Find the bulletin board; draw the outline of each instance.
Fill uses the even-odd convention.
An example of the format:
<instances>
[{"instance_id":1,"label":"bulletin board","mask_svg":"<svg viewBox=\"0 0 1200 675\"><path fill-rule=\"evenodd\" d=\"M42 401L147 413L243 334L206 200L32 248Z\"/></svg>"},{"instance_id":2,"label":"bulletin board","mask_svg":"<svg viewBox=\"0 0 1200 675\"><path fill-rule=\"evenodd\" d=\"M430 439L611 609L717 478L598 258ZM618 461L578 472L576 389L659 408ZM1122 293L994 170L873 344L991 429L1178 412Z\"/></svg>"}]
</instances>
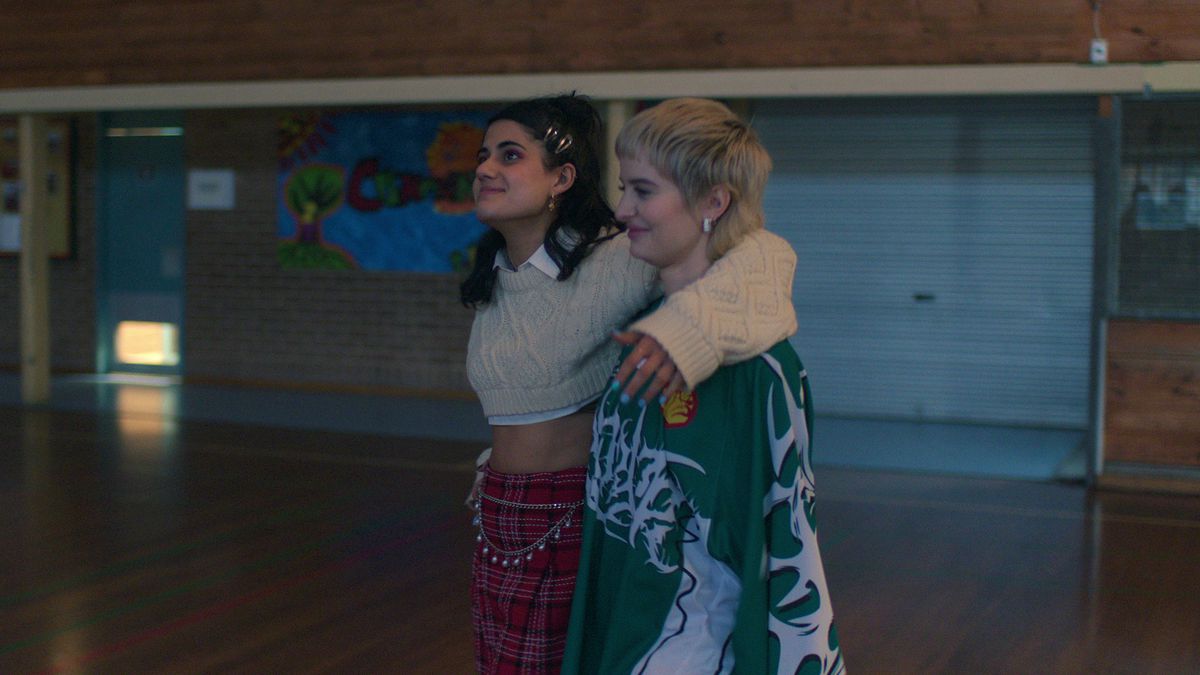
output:
<instances>
[{"instance_id":1,"label":"bulletin board","mask_svg":"<svg viewBox=\"0 0 1200 675\"><path fill-rule=\"evenodd\" d=\"M73 254L72 180L73 125L70 119L52 119L47 121L44 141L47 154L47 171L45 177L48 200L47 210L49 251L52 258L68 258ZM20 180L18 119L11 117L0 117L0 208L0 256L15 256L20 250L21 231L20 198L22 190Z\"/></svg>"}]
</instances>

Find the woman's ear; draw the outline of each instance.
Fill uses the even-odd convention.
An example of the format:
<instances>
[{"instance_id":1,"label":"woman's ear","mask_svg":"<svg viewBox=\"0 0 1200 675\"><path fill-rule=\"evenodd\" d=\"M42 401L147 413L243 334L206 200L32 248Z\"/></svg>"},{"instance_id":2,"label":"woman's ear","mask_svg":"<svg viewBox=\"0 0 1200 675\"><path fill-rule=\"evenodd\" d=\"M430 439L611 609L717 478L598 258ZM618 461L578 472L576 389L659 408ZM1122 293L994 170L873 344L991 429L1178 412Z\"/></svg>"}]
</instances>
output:
<instances>
[{"instance_id":1,"label":"woman's ear","mask_svg":"<svg viewBox=\"0 0 1200 675\"><path fill-rule=\"evenodd\" d=\"M728 209L730 205L732 197L730 190L726 185L717 185L712 188L709 193L702 201L701 216L714 221L718 220Z\"/></svg>"},{"instance_id":2,"label":"woman's ear","mask_svg":"<svg viewBox=\"0 0 1200 675\"><path fill-rule=\"evenodd\" d=\"M551 189L554 196L564 193L572 187L576 178L577 172L575 165L571 163L567 163L553 169L557 175Z\"/></svg>"}]
</instances>

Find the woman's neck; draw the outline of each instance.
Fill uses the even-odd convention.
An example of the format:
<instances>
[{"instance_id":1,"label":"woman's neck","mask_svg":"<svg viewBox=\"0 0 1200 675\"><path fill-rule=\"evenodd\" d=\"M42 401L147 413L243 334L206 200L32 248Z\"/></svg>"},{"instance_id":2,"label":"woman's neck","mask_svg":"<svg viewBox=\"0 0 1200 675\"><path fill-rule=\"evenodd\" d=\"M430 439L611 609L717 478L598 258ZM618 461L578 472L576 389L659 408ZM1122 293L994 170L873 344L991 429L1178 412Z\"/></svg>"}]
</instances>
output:
<instances>
[{"instance_id":1,"label":"woman's neck","mask_svg":"<svg viewBox=\"0 0 1200 675\"><path fill-rule=\"evenodd\" d=\"M523 232L521 236L505 236L505 247L507 256L514 268L520 267L531 257L544 242L544 233L525 236Z\"/></svg>"},{"instance_id":2,"label":"woman's neck","mask_svg":"<svg viewBox=\"0 0 1200 675\"><path fill-rule=\"evenodd\" d=\"M670 295L702 277L712 264L708 256L708 251L711 235L705 233L699 235L695 242L680 253L678 258L669 264L659 268L659 277L661 286L665 295Z\"/></svg>"},{"instance_id":3,"label":"woman's neck","mask_svg":"<svg viewBox=\"0 0 1200 675\"><path fill-rule=\"evenodd\" d=\"M705 255L698 258L690 258L677 264L659 269L660 284L665 295L670 295L702 277L712 264Z\"/></svg>"},{"instance_id":4,"label":"woman's neck","mask_svg":"<svg viewBox=\"0 0 1200 675\"><path fill-rule=\"evenodd\" d=\"M518 267L529 259L544 243L546 235L552 223L550 220L530 222L497 224L490 225L504 236L506 254L514 267Z\"/></svg>"}]
</instances>

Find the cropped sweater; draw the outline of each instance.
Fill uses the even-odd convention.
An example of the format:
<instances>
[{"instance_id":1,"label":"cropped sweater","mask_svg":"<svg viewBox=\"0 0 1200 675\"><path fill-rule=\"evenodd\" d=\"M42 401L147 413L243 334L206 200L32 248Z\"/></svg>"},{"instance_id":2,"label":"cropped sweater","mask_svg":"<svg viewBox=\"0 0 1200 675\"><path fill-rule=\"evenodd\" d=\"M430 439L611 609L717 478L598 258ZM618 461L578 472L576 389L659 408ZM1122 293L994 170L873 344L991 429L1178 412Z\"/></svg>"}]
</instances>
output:
<instances>
[{"instance_id":1,"label":"cropped sweater","mask_svg":"<svg viewBox=\"0 0 1200 675\"><path fill-rule=\"evenodd\" d=\"M659 294L655 268L630 256L628 238L623 234L597 246L568 279L559 281L530 266L499 275L491 301L477 309L468 345L467 374L487 416L524 414L567 407L594 399L602 390L614 368L620 347L611 337L611 330L622 327L635 313ZM703 278L670 296L660 309L629 327L656 338L668 352L689 386L699 383L723 363L733 363L757 355L796 330L796 319L790 296L796 257L789 244L774 234L758 230L713 264Z\"/></svg>"}]
</instances>

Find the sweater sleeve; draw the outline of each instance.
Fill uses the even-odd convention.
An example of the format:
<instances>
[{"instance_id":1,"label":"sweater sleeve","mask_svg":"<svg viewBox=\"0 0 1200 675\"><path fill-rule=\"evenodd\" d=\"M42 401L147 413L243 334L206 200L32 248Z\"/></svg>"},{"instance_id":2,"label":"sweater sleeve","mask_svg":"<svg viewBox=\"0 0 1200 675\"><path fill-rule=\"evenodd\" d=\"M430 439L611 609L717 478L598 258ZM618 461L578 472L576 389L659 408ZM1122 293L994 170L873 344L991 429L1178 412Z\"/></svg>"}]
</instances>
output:
<instances>
[{"instance_id":1,"label":"sweater sleeve","mask_svg":"<svg viewBox=\"0 0 1200 675\"><path fill-rule=\"evenodd\" d=\"M791 294L796 264L796 254L784 239L766 230L757 230L712 265L702 278L668 296L662 307L631 325L629 329L651 335L665 348L688 386L692 388L710 376L720 365L740 362L756 356L797 331L797 322Z\"/></svg>"}]
</instances>

